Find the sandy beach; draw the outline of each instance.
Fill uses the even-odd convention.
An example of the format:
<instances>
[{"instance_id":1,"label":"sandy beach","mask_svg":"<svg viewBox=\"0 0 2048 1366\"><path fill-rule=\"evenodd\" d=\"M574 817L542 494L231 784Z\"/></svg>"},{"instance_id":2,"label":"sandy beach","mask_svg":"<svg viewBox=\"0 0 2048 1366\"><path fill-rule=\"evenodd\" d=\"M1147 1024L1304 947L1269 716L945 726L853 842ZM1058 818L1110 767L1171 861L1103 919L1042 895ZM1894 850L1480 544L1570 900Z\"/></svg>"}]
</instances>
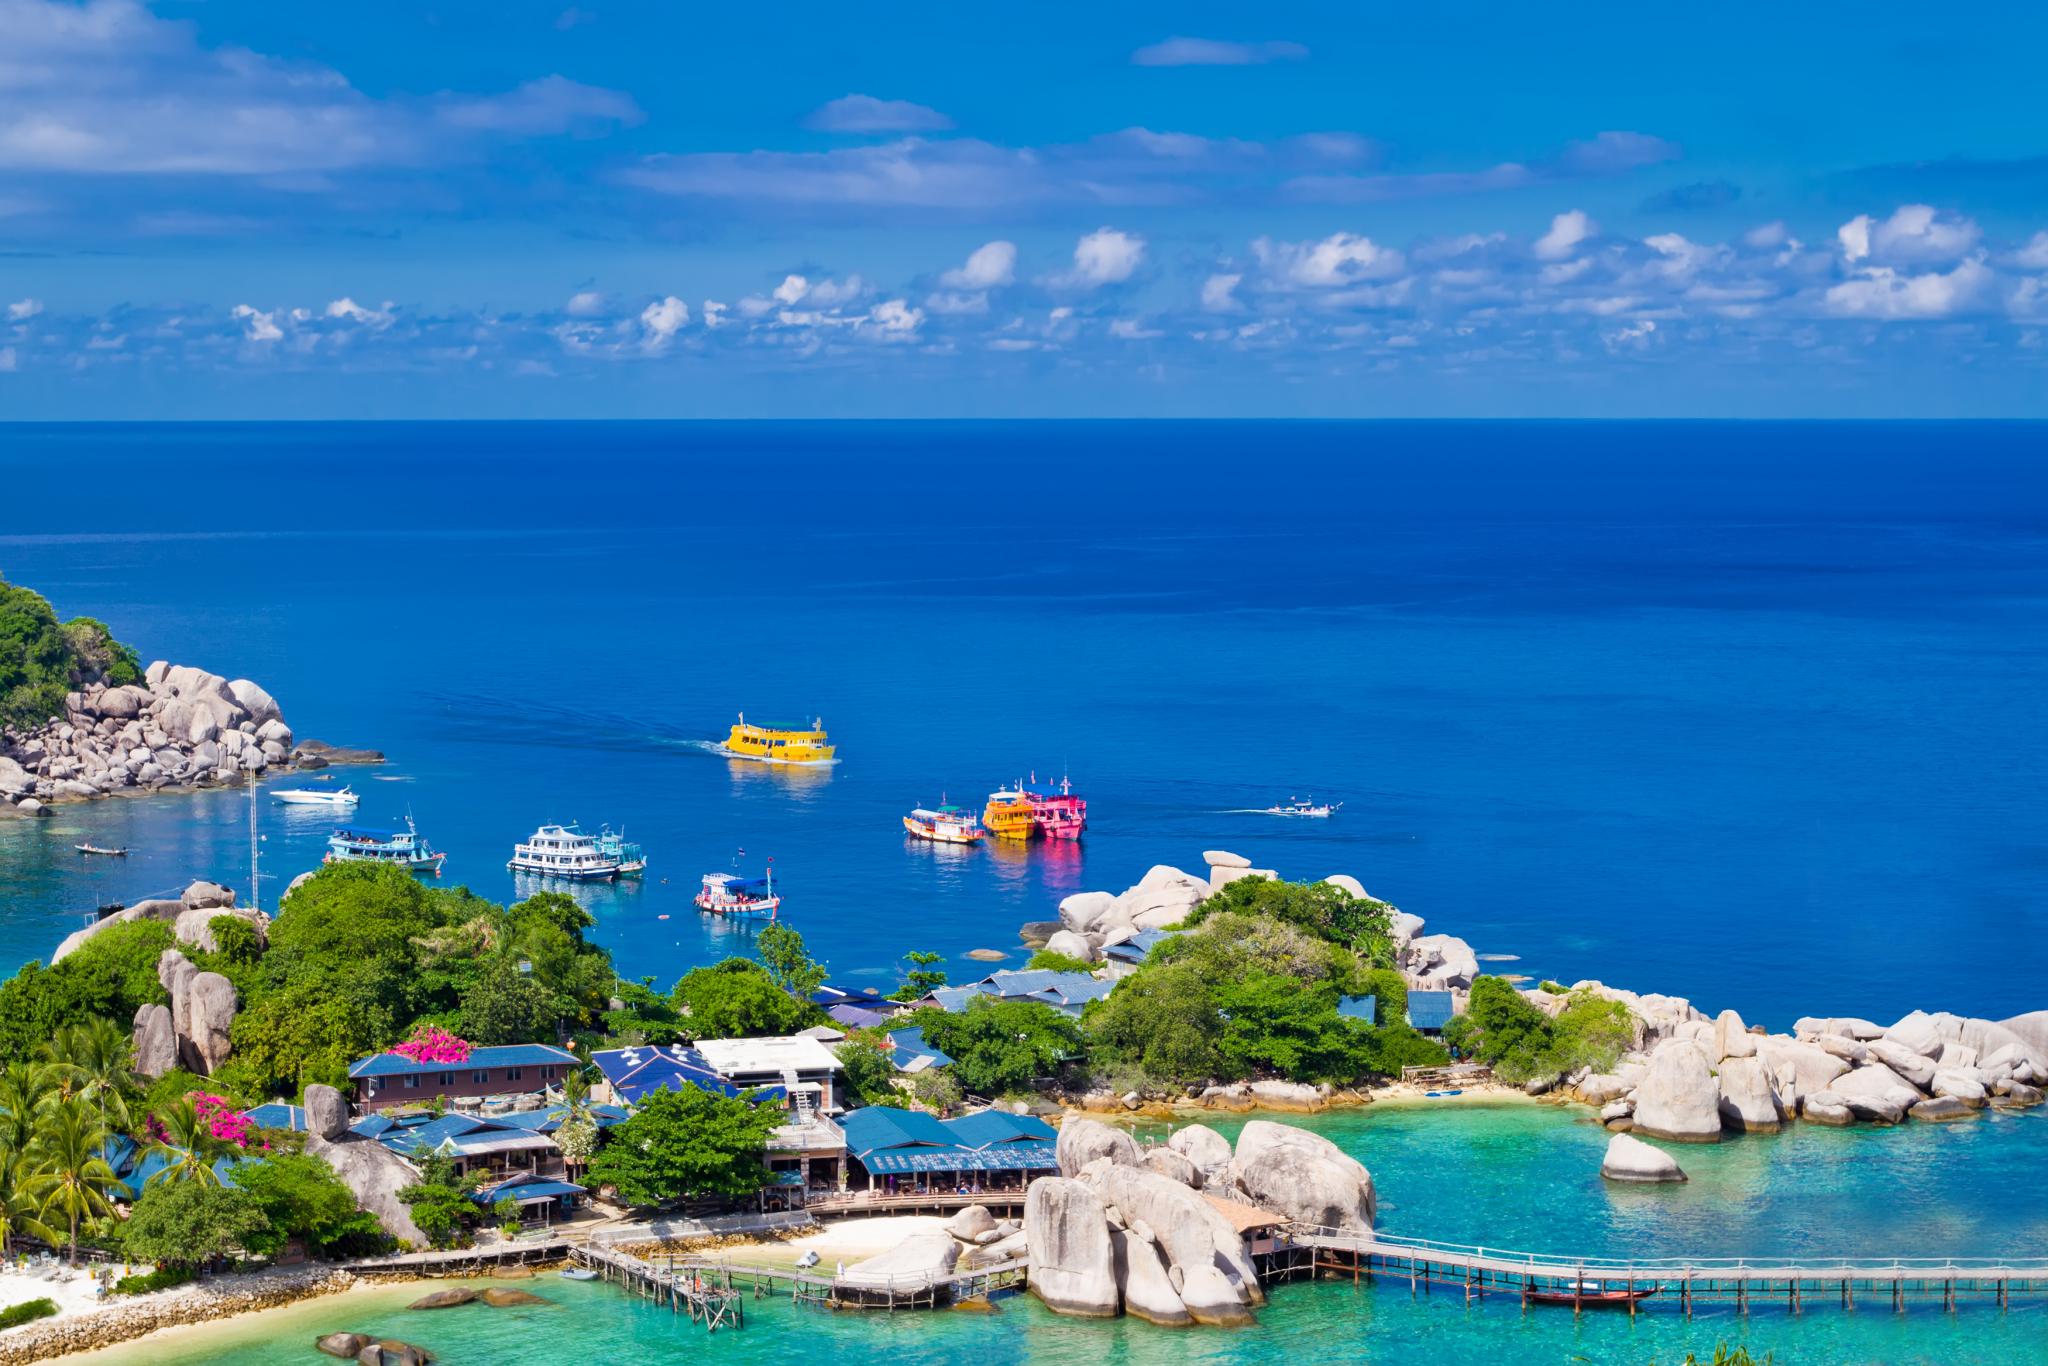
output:
<instances>
[{"instance_id":1,"label":"sandy beach","mask_svg":"<svg viewBox=\"0 0 2048 1366\"><path fill-rule=\"evenodd\" d=\"M810 1250L818 1252L820 1269L829 1270L841 1261L848 1264L892 1250L914 1233L944 1227L945 1219L927 1214L844 1220L822 1226L819 1232L786 1241L763 1241L722 1247L708 1255L724 1260L775 1266L791 1266Z\"/></svg>"},{"instance_id":2,"label":"sandy beach","mask_svg":"<svg viewBox=\"0 0 2048 1366\"><path fill-rule=\"evenodd\" d=\"M41 1298L48 1298L57 1304L60 1317L91 1311L104 1305L90 1269L83 1265L75 1271L64 1266L51 1276L22 1271L11 1265L0 1271L0 1309Z\"/></svg>"}]
</instances>

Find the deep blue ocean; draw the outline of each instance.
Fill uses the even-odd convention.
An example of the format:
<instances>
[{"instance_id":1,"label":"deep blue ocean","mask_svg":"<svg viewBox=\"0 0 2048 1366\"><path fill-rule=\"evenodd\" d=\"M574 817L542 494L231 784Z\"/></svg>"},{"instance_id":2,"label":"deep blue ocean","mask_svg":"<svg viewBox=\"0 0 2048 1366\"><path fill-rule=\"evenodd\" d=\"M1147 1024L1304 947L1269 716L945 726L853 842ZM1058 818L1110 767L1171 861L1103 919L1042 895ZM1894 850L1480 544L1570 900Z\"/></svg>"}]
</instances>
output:
<instances>
[{"instance_id":1,"label":"deep blue ocean","mask_svg":"<svg viewBox=\"0 0 2048 1366\"><path fill-rule=\"evenodd\" d=\"M701 873L774 861L789 917L841 979L888 986L904 950L1015 949L1016 927L1080 888L1123 889L1156 862L1200 869L1202 849L1228 848L1295 877L1347 874L1528 974L1675 992L1784 1027L1800 1012L1895 1016L1918 1006L1997 1016L2048 1006L2034 963L2048 917L2048 738L2048 428L1990 423L1041 423L0 426L0 574L109 625L141 652L264 682L300 735L386 750L388 768L340 771L363 792L362 823L416 819L458 882L509 899L511 845L544 820L623 825L654 859L646 884L586 893L623 972L660 982L745 944L688 905ZM101 802L40 823L0 820L0 968L41 956L95 904L169 890L198 875L247 886L246 800L219 794ZM936 849L906 843L898 817L943 797L967 802L1029 774L1072 777L1092 816L1079 849ZM843 761L824 773L732 763L703 751L742 710L757 721L823 716ZM266 903L321 852L327 823L264 803ZM1305 795L1345 804L1329 822L1286 822L1234 811ZM123 862L74 855L82 838L134 849Z\"/></svg>"}]
</instances>

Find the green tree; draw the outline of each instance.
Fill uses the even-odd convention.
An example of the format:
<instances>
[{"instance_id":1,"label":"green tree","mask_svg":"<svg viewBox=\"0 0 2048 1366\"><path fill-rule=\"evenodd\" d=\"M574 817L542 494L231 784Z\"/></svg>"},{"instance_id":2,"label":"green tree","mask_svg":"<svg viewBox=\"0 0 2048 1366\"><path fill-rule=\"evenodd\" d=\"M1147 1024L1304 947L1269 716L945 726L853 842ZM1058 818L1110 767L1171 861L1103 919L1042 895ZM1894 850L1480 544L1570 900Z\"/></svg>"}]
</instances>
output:
<instances>
[{"instance_id":1,"label":"green tree","mask_svg":"<svg viewBox=\"0 0 2048 1366\"><path fill-rule=\"evenodd\" d=\"M909 1083L911 1097L919 1104L941 1115L948 1114L963 1101L965 1094L963 1087L951 1070L934 1068L920 1072L912 1076Z\"/></svg>"},{"instance_id":2,"label":"green tree","mask_svg":"<svg viewBox=\"0 0 2048 1366\"><path fill-rule=\"evenodd\" d=\"M162 1159L164 1164L150 1179L150 1186L183 1184L218 1185L222 1182L215 1163L240 1152L236 1146L213 1135L209 1121L201 1117L190 1098L181 1098L153 1115L163 1137L149 1144L146 1152Z\"/></svg>"},{"instance_id":3,"label":"green tree","mask_svg":"<svg viewBox=\"0 0 2048 1366\"><path fill-rule=\"evenodd\" d=\"M43 1201L36 1194L33 1183L35 1169L31 1158L19 1149L0 1147L0 1260L12 1256L14 1238L25 1237L54 1245L62 1241L62 1236L42 1221Z\"/></svg>"},{"instance_id":4,"label":"green tree","mask_svg":"<svg viewBox=\"0 0 2048 1366\"><path fill-rule=\"evenodd\" d=\"M1047 970L1088 975L1093 973L1095 965L1090 961L1048 949L1039 949L1026 963L1026 970Z\"/></svg>"},{"instance_id":5,"label":"green tree","mask_svg":"<svg viewBox=\"0 0 2048 1366\"><path fill-rule=\"evenodd\" d=\"M370 1250L385 1241L377 1217L359 1208L354 1194L323 1159L299 1153L273 1153L260 1160L242 1163L234 1169L235 1185L263 1216L264 1228L248 1237L244 1245L257 1254L275 1256L292 1239L302 1240L312 1252L324 1253L342 1246Z\"/></svg>"},{"instance_id":6,"label":"green tree","mask_svg":"<svg viewBox=\"0 0 2048 1366\"><path fill-rule=\"evenodd\" d=\"M61 1028L39 1052L53 1075L64 1083L65 1090L93 1104L102 1123L111 1128L125 1128L128 1122L127 1101L141 1091L143 1079L134 1068L134 1048L129 1034L107 1018L97 1017Z\"/></svg>"},{"instance_id":7,"label":"green tree","mask_svg":"<svg viewBox=\"0 0 2048 1366\"><path fill-rule=\"evenodd\" d=\"M552 1040L558 1009L548 992L529 976L522 973L515 962L502 957L490 965L462 998L461 1035L476 1045L495 1045Z\"/></svg>"},{"instance_id":8,"label":"green tree","mask_svg":"<svg viewBox=\"0 0 2048 1366\"><path fill-rule=\"evenodd\" d=\"M270 1233L263 1212L247 1193L234 1188L188 1183L147 1188L123 1228L122 1247L129 1256L169 1266L194 1267L266 1241Z\"/></svg>"},{"instance_id":9,"label":"green tree","mask_svg":"<svg viewBox=\"0 0 2048 1366\"><path fill-rule=\"evenodd\" d=\"M777 1107L715 1095L690 1085L680 1089L657 1091L642 1101L630 1118L613 1129L587 1170L588 1183L613 1187L627 1204L648 1206L691 1197L733 1200L753 1194L770 1180L764 1157L767 1136L784 1117Z\"/></svg>"},{"instance_id":10,"label":"green tree","mask_svg":"<svg viewBox=\"0 0 2048 1366\"><path fill-rule=\"evenodd\" d=\"M1221 984L1215 997L1225 1024L1218 1048L1234 1072L1270 1072L1292 1081L1351 1083L1367 1071L1368 1026L1337 1014L1335 987L1325 983L1309 989L1294 978L1261 972Z\"/></svg>"},{"instance_id":11,"label":"green tree","mask_svg":"<svg viewBox=\"0 0 2048 1366\"><path fill-rule=\"evenodd\" d=\"M40 1117L33 1155L36 1169L24 1188L43 1210L45 1219L61 1218L66 1229L71 1263L76 1266L81 1221L111 1213L109 1193L116 1185L116 1177L102 1154L109 1133L90 1107L75 1099L49 1105Z\"/></svg>"},{"instance_id":12,"label":"green tree","mask_svg":"<svg viewBox=\"0 0 2048 1366\"><path fill-rule=\"evenodd\" d=\"M784 992L761 965L743 958L729 958L714 965L692 970L677 981L671 996L679 1010L687 1014L690 1034L697 1038L747 1037L786 1034L808 1027L824 1017L817 1007L806 1001L800 1001Z\"/></svg>"},{"instance_id":13,"label":"green tree","mask_svg":"<svg viewBox=\"0 0 2048 1366\"><path fill-rule=\"evenodd\" d=\"M823 986L826 970L809 957L802 935L792 927L777 922L760 929L756 939L756 949L770 977L786 992L797 999L807 1001Z\"/></svg>"},{"instance_id":14,"label":"green tree","mask_svg":"<svg viewBox=\"0 0 2048 1366\"><path fill-rule=\"evenodd\" d=\"M891 1056L892 1049L878 1031L854 1031L834 1050L842 1065L842 1077L853 1095L862 1105L890 1105L901 1099L893 1084L896 1075Z\"/></svg>"},{"instance_id":15,"label":"green tree","mask_svg":"<svg viewBox=\"0 0 2048 1366\"><path fill-rule=\"evenodd\" d=\"M1193 909L1184 922L1192 927L1218 914L1240 914L1264 917L1293 924L1321 939L1348 948L1369 966L1394 966L1390 921L1394 907L1371 898L1358 898L1330 883L1299 883L1259 878L1242 878L1225 885Z\"/></svg>"},{"instance_id":16,"label":"green tree","mask_svg":"<svg viewBox=\"0 0 2048 1366\"><path fill-rule=\"evenodd\" d=\"M918 1000L933 990L947 984L947 973L933 966L943 961L943 955L935 952L914 950L902 955L911 966L906 970L902 985L889 998L906 1002Z\"/></svg>"},{"instance_id":17,"label":"green tree","mask_svg":"<svg viewBox=\"0 0 2048 1366\"><path fill-rule=\"evenodd\" d=\"M1194 965L1175 964L1143 969L1118 984L1115 992L1085 1006L1082 1023L1088 1043L1107 1059L1135 1067L1154 1080L1179 1084L1226 1076L1228 1065L1216 1046L1223 1030L1212 981Z\"/></svg>"},{"instance_id":18,"label":"green tree","mask_svg":"<svg viewBox=\"0 0 2048 1366\"><path fill-rule=\"evenodd\" d=\"M102 681L112 685L132 684L141 680L140 662L132 649L115 641L104 624L85 616L60 624L49 602L36 592L0 580L0 724L28 729L65 714L65 693L86 683Z\"/></svg>"},{"instance_id":19,"label":"green tree","mask_svg":"<svg viewBox=\"0 0 2048 1366\"><path fill-rule=\"evenodd\" d=\"M481 1211L470 1197L468 1185L456 1176L454 1160L447 1155L427 1152L423 1146L413 1151L412 1158L421 1173L419 1181L396 1192L396 1198L408 1206L413 1222L437 1249L452 1246L465 1228L479 1217Z\"/></svg>"},{"instance_id":20,"label":"green tree","mask_svg":"<svg viewBox=\"0 0 2048 1366\"><path fill-rule=\"evenodd\" d=\"M1041 1003L976 997L957 1014L928 1008L913 1013L905 1023L921 1027L926 1042L954 1060L951 1071L966 1090L981 1096L998 1096L1028 1089L1035 1080L1056 1075L1062 1067L1082 1055L1082 1029L1074 1019Z\"/></svg>"}]
</instances>

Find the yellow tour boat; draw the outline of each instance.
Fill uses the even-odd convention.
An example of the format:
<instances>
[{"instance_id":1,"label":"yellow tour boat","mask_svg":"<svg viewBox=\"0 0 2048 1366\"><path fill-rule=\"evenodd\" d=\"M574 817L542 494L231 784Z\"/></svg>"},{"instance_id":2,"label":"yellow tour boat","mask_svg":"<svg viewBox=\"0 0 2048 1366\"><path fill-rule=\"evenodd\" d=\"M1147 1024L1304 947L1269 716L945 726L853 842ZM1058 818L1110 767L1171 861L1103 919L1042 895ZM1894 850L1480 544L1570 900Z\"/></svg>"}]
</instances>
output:
<instances>
[{"instance_id":1,"label":"yellow tour boat","mask_svg":"<svg viewBox=\"0 0 2048 1366\"><path fill-rule=\"evenodd\" d=\"M802 765L820 765L834 763L835 747L829 743L821 719L814 720L810 730L782 729L748 724L741 712L738 724L732 726L728 740L716 748L730 756L766 762Z\"/></svg>"},{"instance_id":2,"label":"yellow tour boat","mask_svg":"<svg viewBox=\"0 0 2048 1366\"><path fill-rule=\"evenodd\" d=\"M1031 839L1036 832L1036 823L1030 798L1019 783L1016 787L990 793L981 821L986 829L997 838L1022 841Z\"/></svg>"}]
</instances>

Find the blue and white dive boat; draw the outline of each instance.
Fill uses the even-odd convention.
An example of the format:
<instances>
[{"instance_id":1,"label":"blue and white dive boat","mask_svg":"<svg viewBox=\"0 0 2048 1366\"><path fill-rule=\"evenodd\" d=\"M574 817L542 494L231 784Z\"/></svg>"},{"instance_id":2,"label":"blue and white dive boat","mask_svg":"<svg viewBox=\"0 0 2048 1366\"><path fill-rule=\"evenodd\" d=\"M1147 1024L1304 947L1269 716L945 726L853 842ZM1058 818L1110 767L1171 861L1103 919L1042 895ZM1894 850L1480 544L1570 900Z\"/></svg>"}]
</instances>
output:
<instances>
[{"instance_id":1,"label":"blue and white dive boat","mask_svg":"<svg viewBox=\"0 0 2048 1366\"><path fill-rule=\"evenodd\" d=\"M625 840L623 831L614 831L606 824L595 839L599 854L617 861L617 873L619 877L637 876L644 872L647 862L643 847L638 843Z\"/></svg>"},{"instance_id":2,"label":"blue and white dive boat","mask_svg":"<svg viewBox=\"0 0 2048 1366\"><path fill-rule=\"evenodd\" d=\"M516 845L514 855L507 865L513 872L569 881L611 881L620 874L619 860L602 852L597 837L585 834L573 825L550 824L541 826L526 842Z\"/></svg>"},{"instance_id":3,"label":"blue and white dive boat","mask_svg":"<svg viewBox=\"0 0 2048 1366\"><path fill-rule=\"evenodd\" d=\"M708 913L732 919L776 920L782 898L773 890L771 866L768 876L761 879L749 879L718 873L703 875L701 890L693 900L700 909Z\"/></svg>"},{"instance_id":4,"label":"blue and white dive boat","mask_svg":"<svg viewBox=\"0 0 2048 1366\"><path fill-rule=\"evenodd\" d=\"M432 849L418 833L409 815L402 831L353 826L336 828L332 833L324 862L370 862L402 867L413 873L430 873L439 877L445 855Z\"/></svg>"}]
</instances>

